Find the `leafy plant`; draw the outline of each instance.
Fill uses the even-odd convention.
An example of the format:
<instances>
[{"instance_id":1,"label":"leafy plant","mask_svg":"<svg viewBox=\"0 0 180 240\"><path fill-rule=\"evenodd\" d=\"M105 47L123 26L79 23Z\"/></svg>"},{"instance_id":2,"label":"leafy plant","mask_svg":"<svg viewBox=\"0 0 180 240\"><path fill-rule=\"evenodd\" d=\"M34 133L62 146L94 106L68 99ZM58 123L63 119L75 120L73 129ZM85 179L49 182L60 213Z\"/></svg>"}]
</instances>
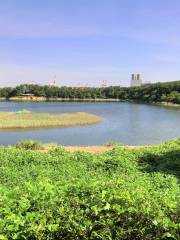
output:
<instances>
[{"instance_id":1,"label":"leafy plant","mask_svg":"<svg viewBox=\"0 0 180 240\"><path fill-rule=\"evenodd\" d=\"M16 144L16 148L19 148L29 150L42 150L43 148L43 144L41 142L30 140L26 140L28 141L23 141L19 142Z\"/></svg>"},{"instance_id":2,"label":"leafy plant","mask_svg":"<svg viewBox=\"0 0 180 240\"><path fill-rule=\"evenodd\" d=\"M179 183L180 175L178 170L180 165L180 140L170 141L158 146L129 149L116 146L111 150L100 155L82 152L67 152L62 147L58 147L45 154L20 148L8 147L10 148L0 147L0 239L10 240L14 239L41 240L50 239L57 240L61 239L70 240L78 239L89 240L103 240L107 239L114 240L125 239L123 240L133 239L142 240L180 239L180 204L179 200L180 192L180 188ZM29 145L27 144L25 148L29 149Z\"/></svg>"}]
</instances>

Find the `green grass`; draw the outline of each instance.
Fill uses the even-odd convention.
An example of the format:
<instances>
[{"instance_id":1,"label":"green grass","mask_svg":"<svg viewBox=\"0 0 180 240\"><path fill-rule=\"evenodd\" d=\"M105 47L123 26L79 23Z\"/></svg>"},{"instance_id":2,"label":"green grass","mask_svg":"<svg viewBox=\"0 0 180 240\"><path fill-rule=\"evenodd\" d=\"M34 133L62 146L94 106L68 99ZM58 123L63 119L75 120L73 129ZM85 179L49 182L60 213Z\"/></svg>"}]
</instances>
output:
<instances>
[{"instance_id":1,"label":"green grass","mask_svg":"<svg viewBox=\"0 0 180 240\"><path fill-rule=\"evenodd\" d=\"M37 128L44 128L59 127L78 126L83 125L87 125L99 123L102 119L99 117L95 115L81 112L65 114L44 114L46 113L41 114L33 113L26 111L21 111L19 112L0 112L0 129L16 129Z\"/></svg>"},{"instance_id":2,"label":"green grass","mask_svg":"<svg viewBox=\"0 0 180 240\"><path fill-rule=\"evenodd\" d=\"M117 146L112 150L100 155L78 152L67 152L60 146L45 154L40 153L30 150L18 149L14 147L7 148L3 147L0 148L0 180L1 184L0 191L0 210L1 214L0 223L0 239L15 239L40 240L51 239L58 240L62 239L69 240L79 239L104 240L108 239L117 240L123 239L126 240L137 239L141 240L180 239L180 188L179 184L180 176L180 140L174 140L158 146L131 149L127 149L122 146Z\"/></svg>"}]
</instances>

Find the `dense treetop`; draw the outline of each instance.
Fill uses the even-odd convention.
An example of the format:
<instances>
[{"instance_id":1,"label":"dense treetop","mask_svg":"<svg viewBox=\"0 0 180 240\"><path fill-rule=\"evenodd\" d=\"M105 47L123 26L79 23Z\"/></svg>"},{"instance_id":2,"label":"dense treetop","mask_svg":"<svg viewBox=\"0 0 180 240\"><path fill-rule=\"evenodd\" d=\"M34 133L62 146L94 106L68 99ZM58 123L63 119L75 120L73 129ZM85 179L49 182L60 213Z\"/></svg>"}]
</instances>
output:
<instances>
[{"instance_id":1,"label":"dense treetop","mask_svg":"<svg viewBox=\"0 0 180 240\"><path fill-rule=\"evenodd\" d=\"M84 88L80 87L66 87L50 86L46 85L44 86L36 85L32 84L28 85L27 84L18 86L13 88L11 87L0 88L0 97L4 97L8 99L8 98L17 96L25 94L32 94L36 96L40 96L48 98L67 98L74 99L72 98L85 99L91 98L94 99L99 98L106 99L110 98L124 100L129 100L151 102L170 102L180 104L180 81L173 81L175 82L170 82L149 84L145 84L140 87L128 87L112 86L103 88L87 87Z\"/></svg>"}]
</instances>

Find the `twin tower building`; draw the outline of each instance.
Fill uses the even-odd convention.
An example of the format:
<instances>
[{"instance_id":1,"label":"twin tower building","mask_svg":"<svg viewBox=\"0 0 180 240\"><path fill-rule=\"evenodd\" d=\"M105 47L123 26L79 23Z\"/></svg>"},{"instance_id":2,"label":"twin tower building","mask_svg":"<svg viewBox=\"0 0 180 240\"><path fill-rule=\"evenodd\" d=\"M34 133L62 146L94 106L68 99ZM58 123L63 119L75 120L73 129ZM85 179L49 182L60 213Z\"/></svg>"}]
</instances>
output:
<instances>
[{"instance_id":1,"label":"twin tower building","mask_svg":"<svg viewBox=\"0 0 180 240\"><path fill-rule=\"evenodd\" d=\"M140 74L132 74L131 77L131 87L141 86L142 85L142 81L141 76Z\"/></svg>"}]
</instances>

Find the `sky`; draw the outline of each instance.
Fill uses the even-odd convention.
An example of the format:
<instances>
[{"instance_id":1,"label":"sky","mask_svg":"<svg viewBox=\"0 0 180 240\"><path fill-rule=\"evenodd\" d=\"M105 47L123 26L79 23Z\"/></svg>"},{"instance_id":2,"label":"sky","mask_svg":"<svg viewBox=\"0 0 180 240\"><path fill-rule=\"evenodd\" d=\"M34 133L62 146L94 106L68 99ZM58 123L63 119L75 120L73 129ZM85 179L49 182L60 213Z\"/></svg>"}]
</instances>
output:
<instances>
[{"instance_id":1,"label":"sky","mask_svg":"<svg viewBox=\"0 0 180 240\"><path fill-rule=\"evenodd\" d=\"M132 73L141 73L144 82L171 81L180 80L180 0L174 0L63 0L0 0L0 86L13 86L25 83L52 84L54 81L57 86L100 86L105 79L108 85L113 85L128 86L130 83L130 77Z\"/></svg>"}]
</instances>

